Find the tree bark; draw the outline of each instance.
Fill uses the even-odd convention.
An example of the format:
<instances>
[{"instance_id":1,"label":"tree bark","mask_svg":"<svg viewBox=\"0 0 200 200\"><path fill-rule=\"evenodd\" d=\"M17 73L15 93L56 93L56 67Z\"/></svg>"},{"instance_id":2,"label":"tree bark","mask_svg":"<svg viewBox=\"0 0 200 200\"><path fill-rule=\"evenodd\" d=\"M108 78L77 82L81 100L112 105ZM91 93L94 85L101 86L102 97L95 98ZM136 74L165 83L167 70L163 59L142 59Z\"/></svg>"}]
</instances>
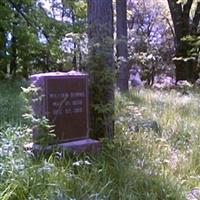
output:
<instances>
[{"instance_id":1,"label":"tree bark","mask_svg":"<svg viewBox=\"0 0 200 200\"><path fill-rule=\"evenodd\" d=\"M7 72L7 64L6 53L6 49L7 37L5 31L1 26L0 29L0 42L1 40L0 47L0 67L1 65L0 70L0 75L1 73L6 74Z\"/></svg>"},{"instance_id":2,"label":"tree bark","mask_svg":"<svg viewBox=\"0 0 200 200\"><path fill-rule=\"evenodd\" d=\"M12 35L11 44L11 52L10 67L10 74L14 76L14 77L16 76L17 64L17 41L15 35Z\"/></svg>"},{"instance_id":3,"label":"tree bark","mask_svg":"<svg viewBox=\"0 0 200 200\"><path fill-rule=\"evenodd\" d=\"M121 92L127 92L128 90L128 86L129 72L127 62L128 57L127 44L127 1L125 0L118 0L116 1L116 5L117 27L117 57L119 64L119 71L117 83L119 88Z\"/></svg>"},{"instance_id":4,"label":"tree bark","mask_svg":"<svg viewBox=\"0 0 200 200\"><path fill-rule=\"evenodd\" d=\"M74 50L72 63L73 69L77 69L77 51L76 53L77 49L77 45L75 39L73 42L73 50ZM71 9L71 12L72 24L74 30L76 19L75 14L73 10L74 9Z\"/></svg>"},{"instance_id":5,"label":"tree bark","mask_svg":"<svg viewBox=\"0 0 200 200\"><path fill-rule=\"evenodd\" d=\"M187 60L188 56L188 51L192 48L188 43L187 41L183 41L182 39L187 36L189 35L193 36L197 35L197 27L199 23L200 17L200 7L199 2L192 22L190 22L190 16L189 16L193 1L194 0L189 0L183 5L179 4L178 5L176 0L168 0L168 3L172 18L172 19L174 26L175 36L174 40L175 44L175 57L180 58L182 58L182 60L178 59L179 60L175 60L176 72L176 81L181 80L187 80L192 82L199 77L198 76L197 64L196 57L194 61L191 59Z\"/></svg>"},{"instance_id":6,"label":"tree bark","mask_svg":"<svg viewBox=\"0 0 200 200\"><path fill-rule=\"evenodd\" d=\"M193 35L197 35L197 31L199 31L197 29L199 24L200 18L200 2L198 2L195 14L192 22L192 26L191 30Z\"/></svg>"},{"instance_id":7,"label":"tree bark","mask_svg":"<svg viewBox=\"0 0 200 200\"><path fill-rule=\"evenodd\" d=\"M114 75L114 70L113 47L113 11L112 0L87 0L88 6L88 27L89 49L89 62L88 67L90 75L91 91L91 130L92 134L95 138L106 137L111 138L113 137L114 127L113 115L114 111L114 83L113 79Z\"/></svg>"}]
</instances>

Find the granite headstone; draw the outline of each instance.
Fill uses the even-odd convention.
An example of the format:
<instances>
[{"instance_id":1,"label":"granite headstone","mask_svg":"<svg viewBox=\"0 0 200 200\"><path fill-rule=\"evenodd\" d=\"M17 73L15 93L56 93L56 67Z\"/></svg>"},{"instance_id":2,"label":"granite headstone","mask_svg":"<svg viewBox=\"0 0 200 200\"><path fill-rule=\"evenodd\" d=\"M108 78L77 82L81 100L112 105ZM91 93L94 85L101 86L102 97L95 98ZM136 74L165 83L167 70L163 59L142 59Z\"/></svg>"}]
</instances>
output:
<instances>
[{"instance_id":1,"label":"granite headstone","mask_svg":"<svg viewBox=\"0 0 200 200\"><path fill-rule=\"evenodd\" d=\"M32 84L39 89L38 97L38 101L33 102L32 105L34 113L38 116L44 116L48 119L50 124L54 126L54 132L56 136L56 140L55 143L60 145L63 143L62 147L70 148L79 152L89 150L95 151L99 151L100 147L100 143L97 141L89 138L89 111L88 78L87 74L75 71L71 71L69 72L53 72L37 74L31 76L30 79ZM34 143L36 150L40 151L41 146L36 146L39 145ZM36 130L33 134L33 140L35 135L39 134ZM28 148L34 148L30 145L29 145Z\"/></svg>"},{"instance_id":2,"label":"granite headstone","mask_svg":"<svg viewBox=\"0 0 200 200\"><path fill-rule=\"evenodd\" d=\"M89 125L88 100L88 75L79 72L71 71L67 73L55 72L46 73L31 75L31 81L35 86L40 88L40 96L43 96L42 100L41 100L33 105L33 109L36 114L40 116L46 116L49 120L50 124L55 125L54 129L56 137L59 142L63 142L77 139L88 138Z\"/></svg>"}]
</instances>

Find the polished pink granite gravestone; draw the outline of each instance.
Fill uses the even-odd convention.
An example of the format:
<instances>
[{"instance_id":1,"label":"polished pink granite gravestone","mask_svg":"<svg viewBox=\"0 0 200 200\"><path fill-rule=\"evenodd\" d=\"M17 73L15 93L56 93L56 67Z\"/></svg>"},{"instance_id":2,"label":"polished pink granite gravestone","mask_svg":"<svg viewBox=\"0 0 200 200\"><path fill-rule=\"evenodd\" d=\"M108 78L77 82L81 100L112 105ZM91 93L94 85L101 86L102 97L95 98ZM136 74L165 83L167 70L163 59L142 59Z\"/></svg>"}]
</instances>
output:
<instances>
[{"instance_id":1,"label":"polished pink granite gravestone","mask_svg":"<svg viewBox=\"0 0 200 200\"><path fill-rule=\"evenodd\" d=\"M38 116L46 116L49 121L51 125L54 125L54 132L56 136L56 144L66 143L66 145L60 145L64 147L69 147L74 150L75 149L83 147L83 151L88 148L89 150L91 145L94 150L95 145L99 147L99 141L89 139L89 114L88 75L86 74L74 71L71 71L66 73L62 72L53 72L37 74L30 76L31 83L35 86L39 88L39 96L38 101L34 101L32 105L34 113ZM39 134L36 129L33 134L33 139ZM32 146L39 148L36 144ZM89 145L87 148L87 144ZM78 151L80 152L80 148Z\"/></svg>"}]
</instances>

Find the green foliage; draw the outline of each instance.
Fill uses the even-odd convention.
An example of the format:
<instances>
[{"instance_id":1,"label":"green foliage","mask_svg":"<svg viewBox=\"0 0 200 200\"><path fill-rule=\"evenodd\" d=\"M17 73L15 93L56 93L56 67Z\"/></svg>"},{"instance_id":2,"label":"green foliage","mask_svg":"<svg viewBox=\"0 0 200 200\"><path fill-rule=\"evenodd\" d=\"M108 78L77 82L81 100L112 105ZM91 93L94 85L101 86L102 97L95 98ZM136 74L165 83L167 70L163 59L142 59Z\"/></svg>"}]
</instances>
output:
<instances>
[{"instance_id":1,"label":"green foliage","mask_svg":"<svg viewBox=\"0 0 200 200\"><path fill-rule=\"evenodd\" d=\"M72 2L65 8L61 2L54 4L52 0L52 7L47 11L39 1L25 0L27 1L22 0L16 1L11 0L7 1L3 0L0 4L1 15L0 22L0 37L1 41L0 48L0 67L1 65L0 73L4 77L7 72L14 76L18 74L27 78L30 73L34 73L38 71L42 71L69 70L72 66L72 58L75 50L72 48L73 44L73 36L71 41L67 45L62 41L66 40L66 34L69 33L83 34L80 38L79 47L85 39L84 39L86 16L86 3L83 1ZM72 8L76 18L76 23L72 24L70 20L72 17L70 14ZM60 11L60 16L56 18L54 10Z\"/></svg>"},{"instance_id":2,"label":"green foliage","mask_svg":"<svg viewBox=\"0 0 200 200\"><path fill-rule=\"evenodd\" d=\"M187 48L187 50L185 52L186 56L182 57L174 58L174 60L183 61L186 63L187 62L194 63L195 66L193 70L194 78L195 82L199 77L200 70L199 53L199 48L200 40L199 36L193 34L192 36L192 34L182 38L182 42Z\"/></svg>"},{"instance_id":3,"label":"green foliage","mask_svg":"<svg viewBox=\"0 0 200 200\"><path fill-rule=\"evenodd\" d=\"M137 0L133 0L128 2L128 15L129 13L128 20L129 36L128 40L129 58L129 64L134 66L135 65L140 66L141 70L142 79L146 81L149 85L153 80L155 75L160 75L160 73L164 73L169 72L172 74L172 70L170 66L172 64L172 60L174 41L173 37L172 28L169 21L170 17L168 6L166 5L167 1L155 0L157 1L151 0L147 1Z\"/></svg>"},{"instance_id":4,"label":"green foliage","mask_svg":"<svg viewBox=\"0 0 200 200\"><path fill-rule=\"evenodd\" d=\"M34 112L31 106L35 102L41 101L42 100L39 95L39 90L41 89L34 86L35 85L30 85L30 86L26 88L22 88L23 90L24 98L27 103L28 107L27 112L23 115L24 119L26 119L28 124L30 124L30 129L31 127L32 132L34 132L34 138L33 138L35 143L38 143L44 146L48 146L51 143L55 142L56 136L55 136L53 128L54 126L49 124L49 120L44 116L36 115L38 114Z\"/></svg>"},{"instance_id":5,"label":"green foliage","mask_svg":"<svg viewBox=\"0 0 200 200\"><path fill-rule=\"evenodd\" d=\"M92 129L91 133L93 137L98 138L103 137L105 133L105 127L107 127L107 124L112 117L114 112L113 107L114 109L114 99L110 99L112 91L112 86L114 85L115 75L111 68L108 67L104 55L98 55L91 57L88 64L91 77L90 84L91 98L92 96L91 111Z\"/></svg>"},{"instance_id":6,"label":"green foliage","mask_svg":"<svg viewBox=\"0 0 200 200\"><path fill-rule=\"evenodd\" d=\"M138 53L134 53L134 54L131 58L134 63L135 63L137 67L140 66L142 72L141 73L142 80L148 81L147 82L148 85L153 84L154 80L154 77L162 72L162 74L165 70L165 67L161 65L162 59L162 57L158 55L158 52L153 52L149 53L145 52L142 52Z\"/></svg>"},{"instance_id":7,"label":"green foliage","mask_svg":"<svg viewBox=\"0 0 200 200\"><path fill-rule=\"evenodd\" d=\"M24 105L25 103L23 96L21 95L22 89L21 91L21 86L25 86L26 84L26 82L24 81L14 80L11 80L7 81L0 81L0 124L6 122L13 122L22 120L22 115L25 111L25 108L20 105Z\"/></svg>"},{"instance_id":8,"label":"green foliage","mask_svg":"<svg viewBox=\"0 0 200 200\"><path fill-rule=\"evenodd\" d=\"M64 0L64 5L67 9L68 7L74 15L75 19L74 23L72 24L73 32L74 33L79 33L81 34L85 32L86 30L86 26L87 10L87 4L85 0Z\"/></svg>"},{"instance_id":9,"label":"green foliage","mask_svg":"<svg viewBox=\"0 0 200 200\"><path fill-rule=\"evenodd\" d=\"M199 56L199 52L200 38L199 36L192 35L188 35L188 36L183 38L182 41L187 43L190 48L189 48L187 52L189 60L190 59L194 59Z\"/></svg>"}]
</instances>

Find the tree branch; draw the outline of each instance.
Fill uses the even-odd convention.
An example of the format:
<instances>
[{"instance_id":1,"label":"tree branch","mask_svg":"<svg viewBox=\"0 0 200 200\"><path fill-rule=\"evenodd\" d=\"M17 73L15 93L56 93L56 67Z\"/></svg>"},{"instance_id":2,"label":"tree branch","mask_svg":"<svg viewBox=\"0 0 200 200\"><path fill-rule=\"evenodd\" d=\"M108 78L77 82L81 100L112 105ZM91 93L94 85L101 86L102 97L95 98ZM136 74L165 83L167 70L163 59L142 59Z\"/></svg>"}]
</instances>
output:
<instances>
[{"instance_id":1,"label":"tree branch","mask_svg":"<svg viewBox=\"0 0 200 200\"><path fill-rule=\"evenodd\" d=\"M162 19L165 19L168 25L173 36L174 39L176 37L175 34L173 26L170 21L168 17L163 14L160 15L164 18Z\"/></svg>"},{"instance_id":2,"label":"tree branch","mask_svg":"<svg viewBox=\"0 0 200 200\"><path fill-rule=\"evenodd\" d=\"M193 1L194 0L187 0L187 2L183 5L182 16L182 23L184 24L183 29L184 35L188 33L190 30L190 15L189 17L191 8Z\"/></svg>"},{"instance_id":3,"label":"tree branch","mask_svg":"<svg viewBox=\"0 0 200 200\"><path fill-rule=\"evenodd\" d=\"M24 19L29 27L30 24L33 28L34 27L33 23L29 20L27 16L23 13L18 5L11 0L8 0L8 1L12 6L12 7L16 9L17 13L21 15Z\"/></svg>"},{"instance_id":4,"label":"tree branch","mask_svg":"<svg viewBox=\"0 0 200 200\"><path fill-rule=\"evenodd\" d=\"M183 13L187 16L189 17L190 11L193 1L194 0L187 0L187 4L186 2L183 6Z\"/></svg>"},{"instance_id":5,"label":"tree branch","mask_svg":"<svg viewBox=\"0 0 200 200\"><path fill-rule=\"evenodd\" d=\"M48 34L39 26L36 25L34 21L33 23L28 17L20 8L16 3L11 0L8 0L8 1L17 12L18 14L22 16L22 18L26 21L27 25L33 27L36 31L41 30L42 30L42 32L48 41L49 37Z\"/></svg>"},{"instance_id":6,"label":"tree branch","mask_svg":"<svg viewBox=\"0 0 200 200\"><path fill-rule=\"evenodd\" d=\"M181 4L177 4L177 1L175 0L168 0L168 4L170 11L172 19L174 25L174 29L175 33L177 39L179 39L183 37L182 26L183 19L182 18L182 6Z\"/></svg>"}]
</instances>

